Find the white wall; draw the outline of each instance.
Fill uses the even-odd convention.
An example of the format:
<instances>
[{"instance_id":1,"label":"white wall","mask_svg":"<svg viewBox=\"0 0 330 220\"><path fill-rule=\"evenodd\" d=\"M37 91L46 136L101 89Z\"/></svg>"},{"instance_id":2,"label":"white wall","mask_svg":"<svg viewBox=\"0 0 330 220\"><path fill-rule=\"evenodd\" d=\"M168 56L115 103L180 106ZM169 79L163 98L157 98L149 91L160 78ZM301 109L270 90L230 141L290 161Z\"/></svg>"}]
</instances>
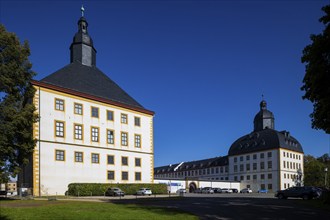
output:
<instances>
[{"instance_id":1,"label":"white wall","mask_svg":"<svg viewBox=\"0 0 330 220\"><path fill-rule=\"evenodd\" d=\"M68 183L80 182L99 183L124 182L131 183L135 182L135 172L141 172L142 180L137 182L149 183L153 182L153 116L138 112L89 100L82 98L71 96L45 89L40 90L40 124L39 128L40 134L40 140L37 144L37 150L40 142L40 164L37 160L39 172L40 170L40 182L41 194L56 194L63 195L67 189ZM55 137L55 120L65 121L65 137ZM74 140L74 123L83 124L83 140ZM91 126L99 127L99 142L91 142ZM65 111L59 111L55 110L55 98L63 99L65 102ZM115 131L115 144L107 144L107 128ZM55 161L55 149L61 150L65 150L65 161ZM75 162L74 155L74 151L84 152L84 163ZM74 102L83 104L83 115L74 114ZM128 146L121 146L121 132L128 132ZM91 153L96 153L100 154L100 163L97 164L91 163ZM141 135L141 148L135 148L134 137L135 133ZM91 106L99 108L99 118L91 118ZM107 165L107 155L115 155L115 165ZM121 181L121 171L129 171L129 181ZM114 111L114 121L108 121L106 116L107 110ZM107 170L115 171L115 180L107 180ZM128 156L129 166L122 166L121 161L121 156ZM121 124L121 113L127 114L128 118L128 124ZM140 117L141 125L140 127L134 125L134 117ZM135 157L141 158L141 167L135 167Z\"/></svg>"}]
</instances>

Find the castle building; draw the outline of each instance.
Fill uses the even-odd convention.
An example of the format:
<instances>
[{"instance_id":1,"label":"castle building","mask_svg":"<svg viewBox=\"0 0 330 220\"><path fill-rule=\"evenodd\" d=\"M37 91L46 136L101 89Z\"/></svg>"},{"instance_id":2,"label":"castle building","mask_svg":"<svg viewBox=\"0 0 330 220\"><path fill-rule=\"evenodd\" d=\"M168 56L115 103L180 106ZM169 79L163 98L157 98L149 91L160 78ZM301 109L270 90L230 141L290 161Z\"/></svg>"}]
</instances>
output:
<instances>
[{"instance_id":1,"label":"castle building","mask_svg":"<svg viewBox=\"0 0 330 220\"><path fill-rule=\"evenodd\" d=\"M256 115L254 119L254 130L250 133L239 138L231 145L227 156L188 162L182 162L177 164L155 168L155 178L159 179L187 179L196 178L201 180L230 181L240 182L241 188L251 188L254 192L264 188L270 191L275 191L288 188L295 185L300 185L302 181L303 169L303 150L301 144L287 131L279 131L275 130L275 119L273 113L267 109L267 103L263 99L260 104L260 110Z\"/></svg>"},{"instance_id":2,"label":"castle building","mask_svg":"<svg viewBox=\"0 0 330 220\"><path fill-rule=\"evenodd\" d=\"M46 195L64 195L70 183L152 183L154 166L153 121L154 112L145 108L129 95L96 66L96 52L93 41L88 32L88 23L83 14L78 23L78 30L70 47L70 63L62 68L39 81L32 81L36 91L33 101L36 107L39 120L33 127L33 134L37 141L30 163L19 176L19 182L20 186L33 188L33 195L37 196Z\"/></svg>"}]
</instances>

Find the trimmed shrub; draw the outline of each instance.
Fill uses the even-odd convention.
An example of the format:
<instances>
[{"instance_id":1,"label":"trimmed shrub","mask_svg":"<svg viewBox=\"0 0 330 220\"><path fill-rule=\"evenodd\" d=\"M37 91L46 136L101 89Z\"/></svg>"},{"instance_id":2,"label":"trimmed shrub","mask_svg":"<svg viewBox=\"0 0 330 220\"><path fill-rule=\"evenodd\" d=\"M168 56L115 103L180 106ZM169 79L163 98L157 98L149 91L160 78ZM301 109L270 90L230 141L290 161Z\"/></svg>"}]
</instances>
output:
<instances>
[{"instance_id":1,"label":"trimmed shrub","mask_svg":"<svg viewBox=\"0 0 330 220\"><path fill-rule=\"evenodd\" d=\"M108 188L115 187L119 188L123 191L124 191L126 195L132 195L136 193L140 188L149 188L151 189L153 194L167 194L167 185L165 184L122 184L111 184L91 183L72 183L68 185L68 195L75 196L103 196L105 192Z\"/></svg>"}]
</instances>

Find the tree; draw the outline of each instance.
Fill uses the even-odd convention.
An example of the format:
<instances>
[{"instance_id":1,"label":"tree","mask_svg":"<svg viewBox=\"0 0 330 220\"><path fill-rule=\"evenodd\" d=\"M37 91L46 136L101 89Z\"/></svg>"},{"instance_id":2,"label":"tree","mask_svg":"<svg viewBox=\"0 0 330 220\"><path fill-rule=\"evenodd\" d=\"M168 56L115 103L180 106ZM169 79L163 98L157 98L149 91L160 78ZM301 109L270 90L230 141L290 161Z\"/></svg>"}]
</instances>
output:
<instances>
[{"instance_id":1,"label":"tree","mask_svg":"<svg viewBox=\"0 0 330 220\"><path fill-rule=\"evenodd\" d=\"M304 185L309 186L325 186L325 177L327 178L327 186L329 186L330 176L330 175L325 176L325 171L324 168L328 167L329 170L329 158L328 154L324 154L324 155L318 158L314 158L314 157L310 155L306 155L304 158Z\"/></svg>"},{"instance_id":2,"label":"tree","mask_svg":"<svg viewBox=\"0 0 330 220\"><path fill-rule=\"evenodd\" d=\"M328 134L330 134L330 24L330 5L326 5L321 9L327 14L319 19L325 26L323 33L316 35L311 35L312 43L304 48L303 55L301 59L302 63L306 63L306 70L301 90L305 92L303 99L309 99L313 104L313 111L310 115L312 122L312 128L316 129L320 129L324 130Z\"/></svg>"},{"instance_id":3,"label":"tree","mask_svg":"<svg viewBox=\"0 0 330 220\"><path fill-rule=\"evenodd\" d=\"M31 70L32 66L28 59L30 52L29 46L26 40L22 45L14 33L7 32L4 26L0 24L0 182L7 182L11 176L13 177L19 173L21 167L27 164L35 146L36 142L33 137L33 125L37 120L38 116L34 113L35 108L32 102L35 90L30 81L36 73Z\"/></svg>"}]
</instances>

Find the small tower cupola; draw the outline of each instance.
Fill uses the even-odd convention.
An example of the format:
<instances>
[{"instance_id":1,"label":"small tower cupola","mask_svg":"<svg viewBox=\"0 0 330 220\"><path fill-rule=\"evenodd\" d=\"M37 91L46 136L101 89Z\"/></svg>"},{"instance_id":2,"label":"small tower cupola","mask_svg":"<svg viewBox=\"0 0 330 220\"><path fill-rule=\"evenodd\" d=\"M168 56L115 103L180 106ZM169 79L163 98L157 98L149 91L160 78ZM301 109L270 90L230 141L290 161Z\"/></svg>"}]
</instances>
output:
<instances>
[{"instance_id":1,"label":"small tower cupola","mask_svg":"<svg viewBox=\"0 0 330 220\"><path fill-rule=\"evenodd\" d=\"M260 110L256 115L254 119L254 131L260 131L266 129L274 129L274 116L272 112L268 110L267 109L267 102L264 100L263 99L260 103Z\"/></svg>"},{"instance_id":2,"label":"small tower cupola","mask_svg":"<svg viewBox=\"0 0 330 220\"><path fill-rule=\"evenodd\" d=\"M88 33L88 23L84 16L84 8L82 7L81 9L82 15L78 22L78 31L73 38L73 41L70 47L70 61L71 63L75 62L79 62L84 65L89 66L95 66L96 64L96 51L93 45L93 42L91 38Z\"/></svg>"}]
</instances>

